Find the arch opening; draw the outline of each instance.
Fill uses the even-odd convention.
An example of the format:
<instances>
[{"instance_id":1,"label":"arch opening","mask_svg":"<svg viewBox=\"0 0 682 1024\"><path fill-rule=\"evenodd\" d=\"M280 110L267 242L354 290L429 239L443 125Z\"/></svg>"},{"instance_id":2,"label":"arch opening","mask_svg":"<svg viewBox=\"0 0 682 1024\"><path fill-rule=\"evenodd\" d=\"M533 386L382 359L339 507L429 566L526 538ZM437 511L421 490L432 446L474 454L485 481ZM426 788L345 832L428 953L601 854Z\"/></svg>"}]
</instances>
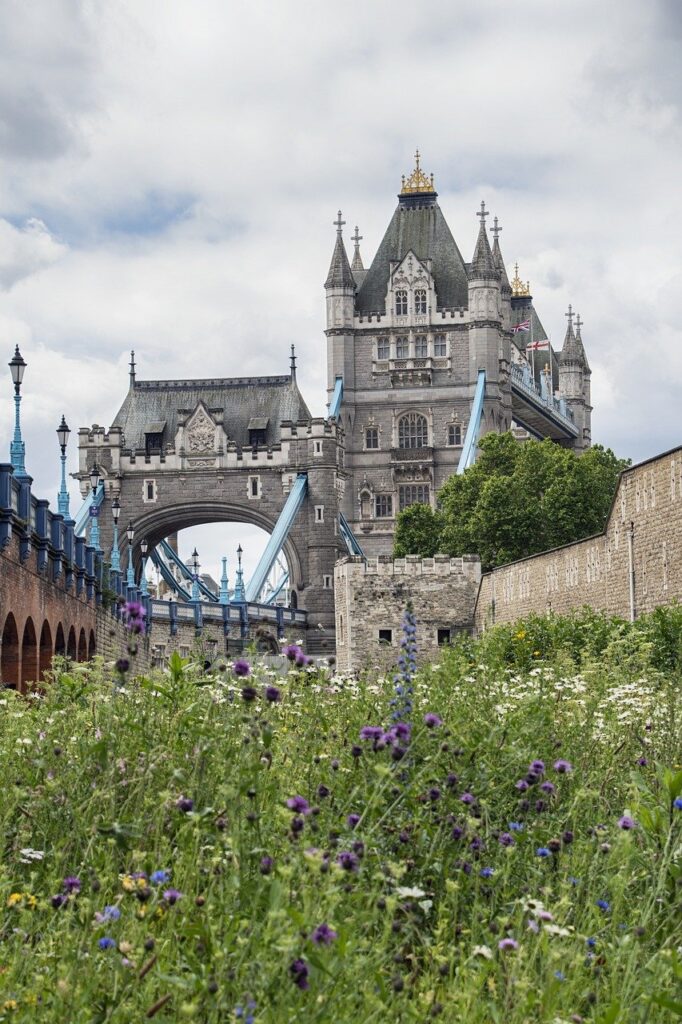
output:
<instances>
[{"instance_id":1,"label":"arch opening","mask_svg":"<svg viewBox=\"0 0 682 1024\"><path fill-rule=\"evenodd\" d=\"M78 662L84 662L88 660L87 642L86 637L85 629L81 628L79 636L77 658Z\"/></svg>"},{"instance_id":2,"label":"arch opening","mask_svg":"<svg viewBox=\"0 0 682 1024\"><path fill-rule=\"evenodd\" d=\"M19 685L20 659L19 639L16 621L13 614L9 612L5 621L2 634L2 644L0 650L0 680L3 686L7 688L17 689Z\"/></svg>"},{"instance_id":3,"label":"arch opening","mask_svg":"<svg viewBox=\"0 0 682 1024\"><path fill-rule=\"evenodd\" d=\"M68 636L68 640L66 652L68 658L73 661L77 661L77 645L75 628L71 626Z\"/></svg>"},{"instance_id":4,"label":"arch opening","mask_svg":"<svg viewBox=\"0 0 682 1024\"><path fill-rule=\"evenodd\" d=\"M30 616L25 623L22 640L20 680L20 688L23 693L29 684L37 682L39 677L38 666L38 647L35 626Z\"/></svg>"},{"instance_id":5,"label":"arch opening","mask_svg":"<svg viewBox=\"0 0 682 1024\"><path fill-rule=\"evenodd\" d=\"M58 625L56 634L54 651L55 655L64 657L66 654L66 644L63 626L62 626L61 621Z\"/></svg>"},{"instance_id":6,"label":"arch opening","mask_svg":"<svg viewBox=\"0 0 682 1024\"><path fill-rule=\"evenodd\" d=\"M50 671L52 665L53 649L52 633L48 621L45 620L41 630L39 650L38 681L42 684L45 673Z\"/></svg>"},{"instance_id":7,"label":"arch opening","mask_svg":"<svg viewBox=\"0 0 682 1024\"><path fill-rule=\"evenodd\" d=\"M89 635L88 646L88 661L95 657L96 653L96 640L94 631L91 630Z\"/></svg>"}]
</instances>

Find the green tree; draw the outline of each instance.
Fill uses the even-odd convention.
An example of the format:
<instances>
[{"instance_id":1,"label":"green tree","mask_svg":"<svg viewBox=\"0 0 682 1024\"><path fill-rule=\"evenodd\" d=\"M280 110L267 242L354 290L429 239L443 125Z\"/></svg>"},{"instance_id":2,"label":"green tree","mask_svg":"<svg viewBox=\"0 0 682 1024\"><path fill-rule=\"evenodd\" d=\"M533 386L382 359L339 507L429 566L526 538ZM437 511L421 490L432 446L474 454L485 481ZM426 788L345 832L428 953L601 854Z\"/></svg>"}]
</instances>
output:
<instances>
[{"instance_id":1,"label":"green tree","mask_svg":"<svg viewBox=\"0 0 682 1024\"><path fill-rule=\"evenodd\" d=\"M602 530L612 502L619 475L629 462L616 457L611 450L597 445L579 456L547 439L519 444L510 433L490 434L481 440L478 462L463 474L450 476L439 493L436 514L425 506L415 506L400 513L397 524L395 553L429 555L439 551L455 556L470 553L479 553L485 569L591 535Z\"/></svg>"}]
</instances>

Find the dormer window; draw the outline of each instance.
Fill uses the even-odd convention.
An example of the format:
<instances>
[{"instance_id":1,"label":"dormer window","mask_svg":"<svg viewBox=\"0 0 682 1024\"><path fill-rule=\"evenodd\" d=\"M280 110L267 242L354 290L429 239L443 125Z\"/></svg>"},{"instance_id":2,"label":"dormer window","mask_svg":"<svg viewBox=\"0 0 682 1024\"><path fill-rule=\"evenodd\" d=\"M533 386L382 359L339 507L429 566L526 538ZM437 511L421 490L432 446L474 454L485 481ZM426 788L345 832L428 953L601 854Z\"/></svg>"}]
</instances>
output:
<instances>
[{"instance_id":1,"label":"dormer window","mask_svg":"<svg viewBox=\"0 0 682 1024\"><path fill-rule=\"evenodd\" d=\"M249 421L248 425L249 445L252 447L257 447L261 445L265 445L266 441L267 426L269 421L267 417L252 417Z\"/></svg>"},{"instance_id":2,"label":"dormer window","mask_svg":"<svg viewBox=\"0 0 682 1024\"><path fill-rule=\"evenodd\" d=\"M425 289L416 289L414 293L415 313L417 315L425 315L427 311L427 294Z\"/></svg>"},{"instance_id":3,"label":"dormer window","mask_svg":"<svg viewBox=\"0 0 682 1024\"><path fill-rule=\"evenodd\" d=\"M396 359L407 359L409 354L409 342L407 337L403 336L399 336L396 340Z\"/></svg>"},{"instance_id":4,"label":"dormer window","mask_svg":"<svg viewBox=\"0 0 682 1024\"><path fill-rule=\"evenodd\" d=\"M146 456L155 453L161 453L163 449L163 438L165 427L165 421L155 421L148 423L145 427L145 450Z\"/></svg>"},{"instance_id":5,"label":"dormer window","mask_svg":"<svg viewBox=\"0 0 682 1024\"><path fill-rule=\"evenodd\" d=\"M407 316L408 306L407 290L396 290L395 297L395 310L397 316Z\"/></svg>"}]
</instances>

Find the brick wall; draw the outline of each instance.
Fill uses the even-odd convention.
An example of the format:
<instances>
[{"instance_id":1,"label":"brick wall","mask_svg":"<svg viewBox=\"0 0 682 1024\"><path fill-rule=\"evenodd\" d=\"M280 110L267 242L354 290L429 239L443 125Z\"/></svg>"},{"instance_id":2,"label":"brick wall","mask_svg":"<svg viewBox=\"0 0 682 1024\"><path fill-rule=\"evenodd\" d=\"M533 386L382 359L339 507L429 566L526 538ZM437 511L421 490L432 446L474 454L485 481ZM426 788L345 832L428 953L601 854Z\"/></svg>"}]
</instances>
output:
<instances>
[{"instance_id":1,"label":"brick wall","mask_svg":"<svg viewBox=\"0 0 682 1024\"><path fill-rule=\"evenodd\" d=\"M380 556L376 559L344 558L335 567L336 637L338 669L344 673L357 672L365 668L387 669L396 663L400 651L401 627L404 608L410 600L416 617L419 660L432 661L438 654L439 646L460 631L471 628L473 610L480 579L480 561L476 555L453 560L446 555L422 559L415 555L393 560L387 556Z\"/></svg>"},{"instance_id":2,"label":"brick wall","mask_svg":"<svg viewBox=\"0 0 682 1024\"><path fill-rule=\"evenodd\" d=\"M552 611L561 614L588 605L595 609L627 618L649 612L658 606L682 599L682 451L681 447L630 468L622 474L604 532L591 538L504 566L483 576L475 611L475 625L479 630L494 623L513 621L530 613L543 614Z\"/></svg>"}]
</instances>

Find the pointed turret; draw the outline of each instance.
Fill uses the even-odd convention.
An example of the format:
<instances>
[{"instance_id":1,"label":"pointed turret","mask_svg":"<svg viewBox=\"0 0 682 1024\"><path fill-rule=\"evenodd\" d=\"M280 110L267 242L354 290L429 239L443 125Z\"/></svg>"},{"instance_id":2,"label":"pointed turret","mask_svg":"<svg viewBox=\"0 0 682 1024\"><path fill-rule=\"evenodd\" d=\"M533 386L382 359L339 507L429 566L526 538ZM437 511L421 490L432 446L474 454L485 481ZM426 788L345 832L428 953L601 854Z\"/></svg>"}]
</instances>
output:
<instances>
[{"instance_id":1,"label":"pointed turret","mask_svg":"<svg viewBox=\"0 0 682 1024\"><path fill-rule=\"evenodd\" d=\"M583 362L585 372L589 374L591 372L583 344L581 333L581 329L583 322L578 313L576 316L576 332L575 336L577 345Z\"/></svg>"},{"instance_id":2,"label":"pointed turret","mask_svg":"<svg viewBox=\"0 0 682 1024\"><path fill-rule=\"evenodd\" d=\"M329 270L324 289L344 288L349 287L355 290L355 282L345 248L342 235L342 228L345 223L342 219L341 211L338 211L338 220L334 222L337 228L337 235Z\"/></svg>"},{"instance_id":3,"label":"pointed turret","mask_svg":"<svg viewBox=\"0 0 682 1024\"><path fill-rule=\"evenodd\" d=\"M503 230L499 225L497 216L494 217L492 232L494 237L492 252L493 263L500 275L502 293L511 296L512 289L507 274L499 242L499 233Z\"/></svg>"},{"instance_id":4,"label":"pointed turret","mask_svg":"<svg viewBox=\"0 0 682 1024\"><path fill-rule=\"evenodd\" d=\"M562 349L560 356L560 364L563 366L581 366L584 361L584 351L582 348L582 343L577 341L573 326L573 316L572 305L569 304L567 316L568 320L567 328Z\"/></svg>"},{"instance_id":5,"label":"pointed turret","mask_svg":"<svg viewBox=\"0 0 682 1024\"><path fill-rule=\"evenodd\" d=\"M591 445L591 420L590 375L581 336L582 321L578 315L577 321L578 333L574 331L572 306L569 305L567 316L568 322L565 339L559 359L559 393L571 411L574 422L579 431L574 446L576 451L580 452Z\"/></svg>"},{"instance_id":6,"label":"pointed turret","mask_svg":"<svg viewBox=\"0 0 682 1024\"><path fill-rule=\"evenodd\" d=\"M481 210L476 214L480 219L480 224L478 236L472 260L469 269L469 280L494 279L499 279L499 273L495 265L485 225L485 219L488 215L485 208L485 203L481 201Z\"/></svg>"}]
</instances>

